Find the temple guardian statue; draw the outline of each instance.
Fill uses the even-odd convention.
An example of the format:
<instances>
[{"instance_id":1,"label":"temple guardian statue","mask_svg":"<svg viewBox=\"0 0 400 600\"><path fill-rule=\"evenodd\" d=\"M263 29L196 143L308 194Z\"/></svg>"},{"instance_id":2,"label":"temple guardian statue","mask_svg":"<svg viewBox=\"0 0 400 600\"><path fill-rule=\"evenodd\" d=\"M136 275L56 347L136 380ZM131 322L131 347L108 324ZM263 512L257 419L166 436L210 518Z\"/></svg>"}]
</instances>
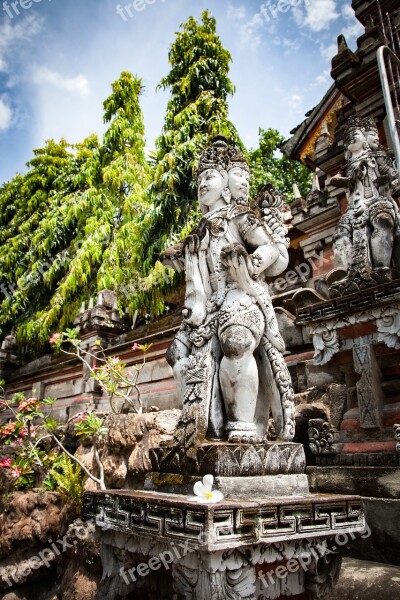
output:
<instances>
[{"instance_id":1,"label":"temple guardian statue","mask_svg":"<svg viewBox=\"0 0 400 600\"><path fill-rule=\"evenodd\" d=\"M397 170L390 152L379 144L379 137L376 125L372 119L362 119L356 116L349 119L344 134L345 157L347 161L344 166L343 173L332 178L331 184L338 187L346 187L349 191L349 206L339 222L335 245L335 252L344 268L348 271L346 278L334 285L334 295L355 292L361 289L389 281L400 276L400 215L397 200L400 194L400 188Z\"/></svg>"},{"instance_id":2,"label":"temple guardian statue","mask_svg":"<svg viewBox=\"0 0 400 600\"><path fill-rule=\"evenodd\" d=\"M249 203L249 168L242 153L229 145L223 136L218 136L211 147L202 153L197 172L198 200L203 216L195 230L185 239L162 254L162 261L166 266L186 272L186 291L183 323L167 353L167 359L179 384L183 405L183 415L176 434L176 443L189 453L206 440L222 440L234 443L257 443L264 439L269 417L273 417L277 437L285 441L293 440L295 426L293 394L290 375L283 357L285 346L279 330L266 279L280 275L288 265L288 241L278 208L279 198L273 190L264 190L255 202Z\"/></svg>"}]
</instances>

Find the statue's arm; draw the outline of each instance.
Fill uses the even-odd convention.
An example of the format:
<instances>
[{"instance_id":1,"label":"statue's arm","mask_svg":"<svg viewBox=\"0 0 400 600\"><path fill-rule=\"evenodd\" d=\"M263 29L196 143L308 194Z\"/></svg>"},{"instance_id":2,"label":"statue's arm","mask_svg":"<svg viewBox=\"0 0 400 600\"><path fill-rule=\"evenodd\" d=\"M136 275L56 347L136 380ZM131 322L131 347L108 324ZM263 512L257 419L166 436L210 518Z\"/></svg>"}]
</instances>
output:
<instances>
[{"instance_id":1,"label":"statue's arm","mask_svg":"<svg viewBox=\"0 0 400 600\"><path fill-rule=\"evenodd\" d=\"M257 218L250 215L246 215L239 220L239 230L244 240L250 248L255 250L248 255L252 266L252 273L250 273L253 277L257 277L262 273L269 277L275 276L281 273L287 268L289 261L286 238L273 239L266 231Z\"/></svg>"}]
</instances>

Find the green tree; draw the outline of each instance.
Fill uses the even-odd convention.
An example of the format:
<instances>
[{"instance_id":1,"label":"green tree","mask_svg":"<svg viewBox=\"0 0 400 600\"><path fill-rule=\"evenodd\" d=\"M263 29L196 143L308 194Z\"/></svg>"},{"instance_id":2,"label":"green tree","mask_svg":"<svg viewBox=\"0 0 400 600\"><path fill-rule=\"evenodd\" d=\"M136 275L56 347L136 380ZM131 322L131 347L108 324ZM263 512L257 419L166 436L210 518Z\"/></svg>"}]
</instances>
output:
<instances>
[{"instance_id":1,"label":"green tree","mask_svg":"<svg viewBox=\"0 0 400 600\"><path fill-rule=\"evenodd\" d=\"M216 31L216 20L205 10L199 23L192 16L183 24L169 51L170 72L161 81L159 87L171 92L162 133L156 142L156 150L152 157L154 169L153 180L149 190L150 203L143 222L143 273L147 275L141 300L153 314L162 310L164 296L179 282L169 280L175 276L166 270L157 260L160 253L191 230L198 217L196 198L195 169L201 152L211 141L214 136L220 133L244 149L236 130L228 118L228 96L233 94L235 89L228 75L232 56L222 45Z\"/></svg>"},{"instance_id":2,"label":"green tree","mask_svg":"<svg viewBox=\"0 0 400 600\"><path fill-rule=\"evenodd\" d=\"M48 185L49 190L43 202L43 210L34 226L27 229L29 218L27 210L13 233L16 239L30 231L25 240L26 259L16 276L16 290L0 304L0 324L5 334L14 324L20 342L29 342L30 347L42 347L54 329L65 329L77 314L80 304L104 288L119 290L120 309L133 308L136 288L141 286L135 279L138 267L138 226L145 203L145 191L149 183L149 169L144 152L144 130L142 113L139 103L142 86L141 80L125 72L112 85L112 94L104 101L104 119L109 125L101 144L94 134L75 147L75 154L67 157L63 164L58 165L54 179ZM24 183L19 180L9 184L17 193L22 193ZM7 268L10 272L17 267L17 254ZM29 195L25 194L24 202L29 204ZM24 177L28 180L33 176L30 172ZM0 252L7 253L7 248L2 246ZM0 191L0 206L4 192ZM126 286L133 281L134 285Z\"/></svg>"},{"instance_id":3,"label":"green tree","mask_svg":"<svg viewBox=\"0 0 400 600\"><path fill-rule=\"evenodd\" d=\"M279 147L284 140L277 130L270 128L266 130L260 128L259 133L259 148L250 151L250 167L251 171L250 188L250 193L254 198L263 186L269 183L279 190L286 198L290 203L294 198L292 186L296 182L303 197L310 191L312 174L311 171L296 161L292 161L280 153Z\"/></svg>"}]
</instances>

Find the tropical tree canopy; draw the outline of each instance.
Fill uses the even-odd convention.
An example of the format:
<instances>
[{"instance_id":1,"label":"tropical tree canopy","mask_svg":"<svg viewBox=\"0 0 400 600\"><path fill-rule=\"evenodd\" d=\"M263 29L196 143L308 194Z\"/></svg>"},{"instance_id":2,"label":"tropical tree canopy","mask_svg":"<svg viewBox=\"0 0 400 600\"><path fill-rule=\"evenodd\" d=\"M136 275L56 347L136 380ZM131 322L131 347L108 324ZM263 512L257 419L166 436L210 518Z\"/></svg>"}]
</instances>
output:
<instances>
[{"instance_id":1,"label":"tropical tree canopy","mask_svg":"<svg viewBox=\"0 0 400 600\"><path fill-rule=\"evenodd\" d=\"M160 81L159 87L170 91L170 95L163 130L156 142L156 150L151 158L153 166L152 182L148 191L149 201L143 224L143 274L147 277L145 287L151 294L144 294L142 299L153 314L163 309L163 299L177 284L173 273L167 271L157 260L160 253L191 230L198 217L194 174L200 154L216 135L223 134L233 143L244 149L235 127L228 119L228 97L236 91L228 76L232 56L222 45L216 31L216 20L205 10L199 23L192 16L183 24L169 51L170 73Z\"/></svg>"},{"instance_id":2,"label":"tropical tree canopy","mask_svg":"<svg viewBox=\"0 0 400 600\"><path fill-rule=\"evenodd\" d=\"M131 249L138 246L138 223L145 206L145 191L149 183L149 171L144 152L144 126L139 100L142 89L141 80L124 71L112 87L112 94L104 101L104 119L109 125L101 144L95 134L71 148L63 140L59 145L50 140L43 150L35 150L35 158L27 164L30 169L25 176L18 175L9 183L0 188L1 223L0 276L4 286L0 304L0 327L4 336L14 327L20 343L29 342L31 347L40 347L47 341L52 331L69 325L78 311L81 303L106 287L124 292L119 294L121 309L128 308L139 284L134 280L138 271L137 256Z\"/></svg>"},{"instance_id":3,"label":"tropical tree canopy","mask_svg":"<svg viewBox=\"0 0 400 600\"><path fill-rule=\"evenodd\" d=\"M278 131L272 128L266 129L259 128L259 147L249 151L251 173L250 186L250 193L253 197L257 195L261 188L268 183L272 185L282 193L288 202L294 200L292 185L296 182L303 197L305 197L311 186L311 179L312 175L311 171L296 161L292 161L280 153L279 148L280 144L284 141L284 137L280 135Z\"/></svg>"}]
</instances>

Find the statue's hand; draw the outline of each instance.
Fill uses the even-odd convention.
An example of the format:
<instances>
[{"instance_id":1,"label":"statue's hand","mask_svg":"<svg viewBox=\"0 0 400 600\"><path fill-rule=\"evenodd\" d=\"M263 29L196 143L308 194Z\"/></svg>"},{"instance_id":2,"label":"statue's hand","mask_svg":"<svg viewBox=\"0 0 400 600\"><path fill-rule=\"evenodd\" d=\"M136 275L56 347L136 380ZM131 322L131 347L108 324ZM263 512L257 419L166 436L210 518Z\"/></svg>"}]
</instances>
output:
<instances>
[{"instance_id":1,"label":"statue's hand","mask_svg":"<svg viewBox=\"0 0 400 600\"><path fill-rule=\"evenodd\" d=\"M221 250L221 262L225 268L232 268L236 270L246 268L251 276L253 272L253 266L249 256L246 250L241 244L235 242L225 246Z\"/></svg>"},{"instance_id":2,"label":"statue's hand","mask_svg":"<svg viewBox=\"0 0 400 600\"><path fill-rule=\"evenodd\" d=\"M184 269L184 254L183 256L184 245L181 241L173 246L164 251L160 256L160 261L166 266L174 269L178 272L182 272Z\"/></svg>"}]
</instances>

